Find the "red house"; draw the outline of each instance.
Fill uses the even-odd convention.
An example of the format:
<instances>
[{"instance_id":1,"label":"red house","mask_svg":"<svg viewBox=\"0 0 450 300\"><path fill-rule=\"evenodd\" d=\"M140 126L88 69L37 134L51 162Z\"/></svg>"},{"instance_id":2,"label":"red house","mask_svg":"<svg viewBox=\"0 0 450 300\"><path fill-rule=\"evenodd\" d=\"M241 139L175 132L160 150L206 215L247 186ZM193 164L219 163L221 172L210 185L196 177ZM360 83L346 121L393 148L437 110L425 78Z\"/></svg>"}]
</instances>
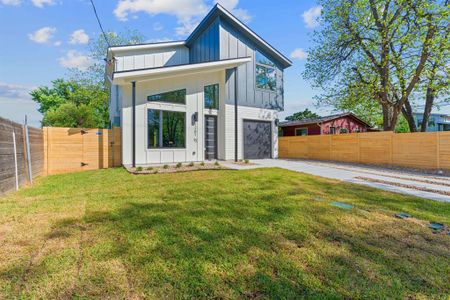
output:
<instances>
[{"instance_id":1,"label":"red house","mask_svg":"<svg viewBox=\"0 0 450 300\"><path fill-rule=\"evenodd\" d=\"M289 121L280 123L281 132L282 136L301 136L310 135L333 134L365 132L371 129L370 125L352 113L345 113L311 119L306 119L298 121Z\"/></svg>"}]
</instances>

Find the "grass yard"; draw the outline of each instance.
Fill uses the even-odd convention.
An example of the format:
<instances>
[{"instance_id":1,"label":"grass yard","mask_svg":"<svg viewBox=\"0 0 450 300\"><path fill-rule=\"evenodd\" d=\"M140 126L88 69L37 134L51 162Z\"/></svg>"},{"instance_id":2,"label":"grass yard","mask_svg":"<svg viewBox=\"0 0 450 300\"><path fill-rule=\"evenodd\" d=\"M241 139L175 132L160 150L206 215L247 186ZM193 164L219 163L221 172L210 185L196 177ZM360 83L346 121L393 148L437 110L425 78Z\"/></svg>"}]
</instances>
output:
<instances>
[{"instance_id":1,"label":"grass yard","mask_svg":"<svg viewBox=\"0 0 450 300\"><path fill-rule=\"evenodd\" d=\"M19 298L127 298L132 299L191 298L267 298L282 299L305 298L324 299L355 298L378 299L450 299L450 236L432 233L425 225L428 220L450 224L450 204L415 198L277 169L265 169L246 171L202 171L190 173L132 176L121 168L98 171L54 176L40 179L34 187L0 198L0 299ZM357 208L346 210L331 206L330 201L340 201L353 204ZM392 214L403 211L412 214L417 220L398 220ZM322 201L315 201L314 197L321 197Z\"/></svg>"}]
</instances>

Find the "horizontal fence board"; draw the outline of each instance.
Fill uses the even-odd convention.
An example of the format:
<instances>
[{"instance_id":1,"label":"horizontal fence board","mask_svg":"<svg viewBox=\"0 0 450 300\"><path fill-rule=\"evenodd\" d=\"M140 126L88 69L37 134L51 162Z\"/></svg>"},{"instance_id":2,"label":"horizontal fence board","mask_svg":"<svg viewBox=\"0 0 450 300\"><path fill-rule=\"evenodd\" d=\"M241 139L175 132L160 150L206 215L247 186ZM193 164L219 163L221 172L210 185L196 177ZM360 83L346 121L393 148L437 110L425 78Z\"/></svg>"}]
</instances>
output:
<instances>
[{"instance_id":1,"label":"horizontal fence board","mask_svg":"<svg viewBox=\"0 0 450 300\"><path fill-rule=\"evenodd\" d=\"M280 137L279 142L279 158L295 158L319 160L326 160L362 163L367 164L390 165L426 169L450 169L450 132L443 132L409 133L397 134L390 132L374 132L370 133L360 133L329 135L306 136L298 137Z\"/></svg>"}]
</instances>

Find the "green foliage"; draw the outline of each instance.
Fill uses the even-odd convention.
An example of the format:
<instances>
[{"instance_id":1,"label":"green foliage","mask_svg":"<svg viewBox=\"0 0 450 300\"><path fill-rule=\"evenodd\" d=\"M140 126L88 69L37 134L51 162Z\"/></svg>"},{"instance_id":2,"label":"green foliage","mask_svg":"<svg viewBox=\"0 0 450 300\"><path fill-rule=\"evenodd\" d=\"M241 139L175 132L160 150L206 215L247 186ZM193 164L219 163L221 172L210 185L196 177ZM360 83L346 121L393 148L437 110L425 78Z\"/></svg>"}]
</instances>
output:
<instances>
[{"instance_id":1,"label":"green foliage","mask_svg":"<svg viewBox=\"0 0 450 300\"><path fill-rule=\"evenodd\" d=\"M70 80L58 79L53 81L51 87L43 86L31 92L32 99L39 104L39 111L44 115L42 123L43 126L68 127L75 128L79 127L90 128L106 128L109 122L108 105L108 94L100 85L90 85Z\"/></svg>"},{"instance_id":2,"label":"green foliage","mask_svg":"<svg viewBox=\"0 0 450 300\"><path fill-rule=\"evenodd\" d=\"M217 160L214 164L216 166L220 166L220 164Z\"/></svg>"},{"instance_id":3,"label":"green foliage","mask_svg":"<svg viewBox=\"0 0 450 300\"><path fill-rule=\"evenodd\" d=\"M182 162L181 164L180 162L176 164L176 168L181 168L182 166Z\"/></svg>"},{"instance_id":4,"label":"green foliage","mask_svg":"<svg viewBox=\"0 0 450 300\"><path fill-rule=\"evenodd\" d=\"M151 171L155 168L152 167L149 167L148 166L147 171Z\"/></svg>"},{"instance_id":5,"label":"green foliage","mask_svg":"<svg viewBox=\"0 0 450 300\"><path fill-rule=\"evenodd\" d=\"M89 44L90 57L94 63L85 71L81 71L77 69L71 70L71 77L78 81L84 82L88 84L101 85L105 84L105 59L107 54L108 46L103 36L98 34L97 39L92 39ZM111 46L142 44L145 40L145 36L137 30L133 30L127 29L126 31L118 33L111 31L106 33L108 39Z\"/></svg>"},{"instance_id":6,"label":"green foliage","mask_svg":"<svg viewBox=\"0 0 450 300\"><path fill-rule=\"evenodd\" d=\"M165 164L163 167L163 169L168 169L169 167L169 165Z\"/></svg>"},{"instance_id":7,"label":"green foliage","mask_svg":"<svg viewBox=\"0 0 450 300\"><path fill-rule=\"evenodd\" d=\"M403 115L401 116L400 116L396 126L395 131L397 133L409 133L410 131L410 129L407 121Z\"/></svg>"},{"instance_id":8,"label":"green foliage","mask_svg":"<svg viewBox=\"0 0 450 300\"><path fill-rule=\"evenodd\" d=\"M316 118L321 117L317 114L312 112L308 109L306 109L303 111L295 113L292 115L285 118L288 121L297 121L305 119Z\"/></svg>"},{"instance_id":9,"label":"green foliage","mask_svg":"<svg viewBox=\"0 0 450 300\"><path fill-rule=\"evenodd\" d=\"M200 164L201 166L205 166L205 162L202 161Z\"/></svg>"},{"instance_id":10,"label":"green foliage","mask_svg":"<svg viewBox=\"0 0 450 300\"><path fill-rule=\"evenodd\" d=\"M418 88L421 77L427 73L428 63L433 56L435 46L441 38L442 27L448 31L449 14L442 1L410 0L391 1L387 0L372 1L368 0L322 0L318 2L323 6L321 30L314 34L314 47L310 49L304 77L312 82L314 87L323 90L317 98L319 104L332 105L340 109L349 107L372 108L379 106L383 116L383 128L391 131L396 125L401 109ZM369 110L365 119L374 119L373 110ZM357 102L367 102L360 106Z\"/></svg>"},{"instance_id":11,"label":"green foliage","mask_svg":"<svg viewBox=\"0 0 450 300\"><path fill-rule=\"evenodd\" d=\"M244 160L245 164L249 164L250 161L247 159Z\"/></svg>"},{"instance_id":12,"label":"green foliage","mask_svg":"<svg viewBox=\"0 0 450 300\"><path fill-rule=\"evenodd\" d=\"M142 166L138 166L136 169L136 171L141 172L143 171L143 167Z\"/></svg>"},{"instance_id":13,"label":"green foliage","mask_svg":"<svg viewBox=\"0 0 450 300\"><path fill-rule=\"evenodd\" d=\"M188 166L191 167L195 166L194 165L193 161L192 163L191 161Z\"/></svg>"}]
</instances>

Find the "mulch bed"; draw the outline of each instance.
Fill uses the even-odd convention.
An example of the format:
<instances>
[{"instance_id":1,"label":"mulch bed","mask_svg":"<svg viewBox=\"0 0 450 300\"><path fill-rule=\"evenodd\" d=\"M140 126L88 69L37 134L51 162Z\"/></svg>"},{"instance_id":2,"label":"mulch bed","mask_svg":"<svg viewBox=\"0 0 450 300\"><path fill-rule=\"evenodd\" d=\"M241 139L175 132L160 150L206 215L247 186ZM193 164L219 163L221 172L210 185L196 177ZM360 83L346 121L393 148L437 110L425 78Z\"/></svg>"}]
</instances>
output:
<instances>
[{"instance_id":1,"label":"mulch bed","mask_svg":"<svg viewBox=\"0 0 450 300\"><path fill-rule=\"evenodd\" d=\"M166 167L162 166L148 167L142 167L142 170L138 170L139 167L135 168L128 167L126 168L129 173L136 175L142 175L161 174L176 173L187 172L207 170L217 170L228 169L222 165L218 165L211 163L206 163L203 165L199 164L195 164L191 166L187 164L184 164L178 167L175 165L166 165Z\"/></svg>"}]
</instances>

